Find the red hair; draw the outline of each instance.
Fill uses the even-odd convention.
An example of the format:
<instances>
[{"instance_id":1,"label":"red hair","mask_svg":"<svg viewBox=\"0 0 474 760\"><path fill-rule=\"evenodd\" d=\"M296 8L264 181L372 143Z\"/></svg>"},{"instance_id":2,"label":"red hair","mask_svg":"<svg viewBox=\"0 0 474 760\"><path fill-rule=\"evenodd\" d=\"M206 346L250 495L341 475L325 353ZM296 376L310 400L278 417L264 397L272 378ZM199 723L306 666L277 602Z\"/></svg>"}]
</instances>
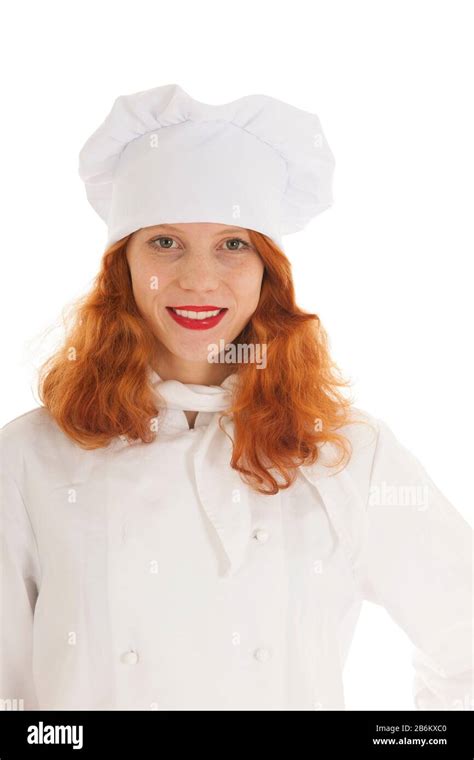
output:
<instances>
[{"instance_id":1,"label":"red hair","mask_svg":"<svg viewBox=\"0 0 474 760\"><path fill-rule=\"evenodd\" d=\"M327 336L316 314L304 312L296 305L290 262L278 246L265 235L249 230L250 238L265 265L259 304L247 325L232 343L266 347L266 366L263 370L248 361L228 366L238 373L232 407L219 417L231 416L234 428L233 451L230 466L241 473L248 484L262 494L275 494L293 483L298 465L314 463L318 457L318 445L330 440L341 453L337 465L350 456L350 442L336 429L349 422L351 402L340 390L349 385L329 355ZM104 447L118 434L148 443L156 438L150 422L158 413L153 390L148 381L150 358L158 356L157 340L136 306L126 252L129 235L108 248L103 255L102 264L91 291L74 304L64 343L40 368L39 397L64 433L86 450ZM283 478L279 483L269 470L270 466Z\"/></svg>"}]
</instances>

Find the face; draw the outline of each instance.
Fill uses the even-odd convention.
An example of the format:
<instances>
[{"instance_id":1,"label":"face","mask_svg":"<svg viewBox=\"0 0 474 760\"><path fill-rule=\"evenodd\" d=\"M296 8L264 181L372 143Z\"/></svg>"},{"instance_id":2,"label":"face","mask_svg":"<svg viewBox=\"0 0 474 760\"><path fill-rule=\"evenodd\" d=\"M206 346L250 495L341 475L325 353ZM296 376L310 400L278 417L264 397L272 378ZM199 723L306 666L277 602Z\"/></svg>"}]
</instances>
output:
<instances>
[{"instance_id":1,"label":"face","mask_svg":"<svg viewBox=\"0 0 474 760\"><path fill-rule=\"evenodd\" d=\"M196 382L203 382L203 378L224 377L231 371L228 366L209 363L209 344L231 343L247 324L258 305L264 269L264 265L246 229L211 223L182 223L142 228L133 234L127 245L127 258L131 273L134 296L139 310L158 340L159 371L164 380L166 375L177 378L194 376Z\"/></svg>"}]
</instances>

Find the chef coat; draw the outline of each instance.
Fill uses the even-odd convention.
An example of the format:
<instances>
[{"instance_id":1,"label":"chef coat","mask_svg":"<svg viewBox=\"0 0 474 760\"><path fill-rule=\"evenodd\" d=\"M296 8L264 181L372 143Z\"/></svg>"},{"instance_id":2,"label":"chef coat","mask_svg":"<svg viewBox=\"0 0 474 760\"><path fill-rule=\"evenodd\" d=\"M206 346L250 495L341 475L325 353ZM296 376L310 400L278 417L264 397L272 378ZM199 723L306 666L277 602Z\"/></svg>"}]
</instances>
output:
<instances>
[{"instance_id":1,"label":"chef coat","mask_svg":"<svg viewBox=\"0 0 474 760\"><path fill-rule=\"evenodd\" d=\"M117 436L107 447L85 451L62 432L44 406L32 410L7 423L0 432L2 453L1 640L0 698L4 709L87 710L344 710L343 670L363 600L383 606L413 643L413 701L417 709L472 709L472 528L440 492L417 459L397 440L387 423L353 407L355 422L340 429L350 440L353 454L345 468L333 467L336 450L329 442L322 445L317 463L299 468L293 485L275 495L258 494L230 467L232 423L228 418L219 429L219 413L227 407L236 373L227 377L221 386L205 386L162 379L152 372L157 398L156 439L148 445ZM184 410L199 411L191 430Z\"/></svg>"}]
</instances>

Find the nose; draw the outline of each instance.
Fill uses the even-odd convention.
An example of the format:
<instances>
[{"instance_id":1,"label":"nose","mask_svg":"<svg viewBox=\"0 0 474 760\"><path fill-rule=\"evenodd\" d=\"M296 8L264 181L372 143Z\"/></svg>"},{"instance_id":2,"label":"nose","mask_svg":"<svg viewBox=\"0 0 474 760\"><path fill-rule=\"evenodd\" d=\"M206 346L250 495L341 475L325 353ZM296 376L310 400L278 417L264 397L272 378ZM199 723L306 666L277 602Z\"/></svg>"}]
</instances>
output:
<instances>
[{"instance_id":1,"label":"nose","mask_svg":"<svg viewBox=\"0 0 474 760\"><path fill-rule=\"evenodd\" d=\"M184 290L192 290L198 292L199 290L208 291L214 290L218 287L219 279L217 269L217 264L211 256L204 254L197 254L184 257L181 263L178 278L179 286Z\"/></svg>"}]
</instances>

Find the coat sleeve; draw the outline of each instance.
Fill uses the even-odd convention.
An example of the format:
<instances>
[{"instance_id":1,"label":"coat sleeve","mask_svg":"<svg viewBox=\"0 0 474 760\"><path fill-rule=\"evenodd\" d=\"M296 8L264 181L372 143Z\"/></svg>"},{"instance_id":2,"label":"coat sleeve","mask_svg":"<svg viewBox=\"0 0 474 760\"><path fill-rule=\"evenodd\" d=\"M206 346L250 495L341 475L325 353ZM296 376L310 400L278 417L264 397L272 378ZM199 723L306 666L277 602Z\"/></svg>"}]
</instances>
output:
<instances>
[{"instance_id":1,"label":"coat sleeve","mask_svg":"<svg viewBox=\"0 0 474 760\"><path fill-rule=\"evenodd\" d=\"M377 419L378 434L370 476L366 512L366 523L362 559L362 589L364 598L385 608L394 621L405 631L412 643L413 695L415 709L473 709L472 550L473 529L440 491L417 458L399 442L388 425Z\"/></svg>"},{"instance_id":2,"label":"coat sleeve","mask_svg":"<svg viewBox=\"0 0 474 760\"><path fill-rule=\"evenodd\" d=\"M34 686L32 666L34 609L38 593L40 570L36 542L27 510L12 472L8 435L3 427L0 431L0 652L0 709L15 709L34 710L39 709Z\"/></svg>"}]
</instances>

